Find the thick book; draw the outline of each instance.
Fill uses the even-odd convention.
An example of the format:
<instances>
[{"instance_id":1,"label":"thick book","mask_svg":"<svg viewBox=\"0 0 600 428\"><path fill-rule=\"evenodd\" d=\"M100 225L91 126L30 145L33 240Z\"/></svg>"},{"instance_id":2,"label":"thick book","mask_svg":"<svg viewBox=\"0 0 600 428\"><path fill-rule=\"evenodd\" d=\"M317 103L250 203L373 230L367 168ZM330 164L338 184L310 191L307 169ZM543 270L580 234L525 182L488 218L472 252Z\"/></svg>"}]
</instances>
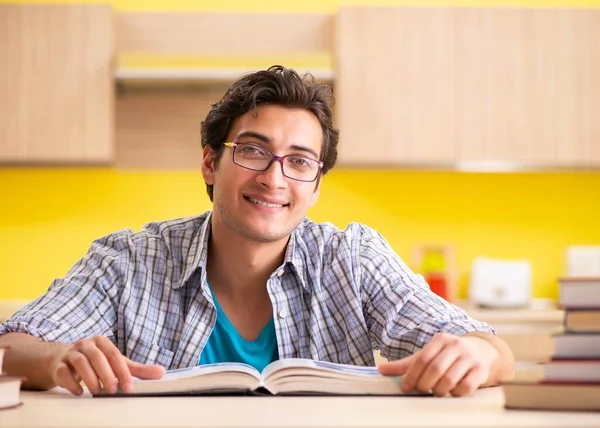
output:
<instances>
[{"instance_id":1,"label":"thick book","mask_svg":"<svg viewBox=\"0 0 600 428\"><path fill-rule=\"evenodd\" d=\"M20 394L20 390L23 378L14 376L9 376L4 374L0 374L0 410L12 408L21 405Z\"/></svg>"},{"instance_id":2,"label":"thick book","mask_svg":"<svg viewBox=\"0 0 600 428\"><path fill-rule=\"evenodd\" d=\"M575 309L600 308L600 277L564 277L559 279L559 306L565 309Z\"/></svg>"},{"instance_id":3,"label":"thick book","mask_svg":"<svg viewBox=\"0 0 600 428\"><path fill-rule=\"evenodd\" d=\"M542 364L543 372L543 380L551 382L577 382L600 383L600 360L565 360L553 359Z\"/></svg>"},{"instance_id":4,"label":"thick book","mask_svg":"<svg viewBox=\"0 0 600 428\"><path fill-rule=\"evenodd\" d=\"M600 334L566 333L568 334L558 334L553 336L554 348L553 358L560 359L600 359Z\"/></svg>"},{"instance_id":5,"label":"thick book","mask_svg":"<svg viewBox=\"0 0 600 428\"><path fill-rule=\"evenodd\" d=\"M1 372L2 371L4 355L6 348L0 346L0 410L12 408L21 405L20 396L20 391L21 385L24 379L22 377L10 376Z\"/></svg>"},{"instance_id":6,"label":"thick book","mask_svg":"<svg viewBox=\"0 0 600 428\"><path fill-rule=\"evenodd\" d=\"M586 411L600 411L600 384L584 383L550 382L546 381L536 382L514 382L507 382L502 385L505 401L505 407L511 409L544 410L571 411L569 410Z\"/></svg>"},{"instance_id":7,"label":"thick book","mask_svg":"<svg viewBox=\"0 0 600 428\"><path fill-rule=\"evenodd\" d=\"M573 333L600 333L600 309L595 310L567 310L565 314L564 323L565 331Z\"/></svg>"},{"instance_id":8,"label":"thick book","mask_svg":"<svg viewBox=\"0 0 600 428\"><path fill-rule=\"evenodd\" d=\"M261 372L248 365L240 363L224 363L201 365L194 367L167 371L160 380L134 380L134 390L130 393L119 391L115 396L160 395L245 394L276 395L402 395L401 378L381 375L375 367L363 367L303 359L281 359L270 364ZM111 395L101 391L97 396L107 397Z\"/></svg>"}]
</instances>

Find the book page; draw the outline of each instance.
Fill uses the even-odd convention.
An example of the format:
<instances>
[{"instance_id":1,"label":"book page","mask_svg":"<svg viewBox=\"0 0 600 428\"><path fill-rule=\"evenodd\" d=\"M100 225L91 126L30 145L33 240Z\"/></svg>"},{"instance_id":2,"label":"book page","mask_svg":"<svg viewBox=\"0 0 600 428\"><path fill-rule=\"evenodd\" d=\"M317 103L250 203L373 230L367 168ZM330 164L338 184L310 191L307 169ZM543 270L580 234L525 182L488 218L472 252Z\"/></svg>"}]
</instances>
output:
<instances>
[{"instance_id":1,"label":"book page","mask_svg":"<svg viewBox=\"0 0 600 428\"><path fill-rule=\"evenodd\" d=\"M176 369L167 371L161 379L155 380L156 383L162 381L167 382L175 380L205 375L223 373L227 372L230 373L244 373L252 376L259 380L261 377L260 373L253 367L249 365L241 363L217 363L202 365L186 368Z\"/></svg>"},{"instance_id":2,"label":"book page","mask_svg":"<svg viewBox=\"0 0 600 428\"><path fill-rule=\"evenodd\" d=\"M153 395L207 391L240 390L253 390L261 385L261 377L259 372L254 368L248 365L239 363L218 363L178 369L168 371L161 379L134 379L134 389L131 395L140 394Z\"/></svg>"},{"instance_id":3,"label":"book page","mask_svg":"<svg viewBox=\"0 0 600 428\"><path fill-rule=\"evenodd\" d=\"M288 393L305 393L346 395L350 394L361 395L405 395L401 389L402 377L382 376L376 367L366 367L303 359L284 359L272 363L263 370L263 386L273 394Z\"/></svg>"},{"instance_id":4,"label":"book page","mask_svg":"<svg viewBox=\"0 0 600 428\"><path fill-rule=\"evenodd\" d=\"M323 373L324 377L328 377L326 373L336 374L336 377L353 377L358 376L377 377L381 376L376 367L366 367L342 364L305 359L293 359L281 359L270 364L264 369L262 374L264 379L272 377L276 375L276 373L284 371L292 373L293 372L306 373L307 371Z\"/></svg>"}]
</instances>

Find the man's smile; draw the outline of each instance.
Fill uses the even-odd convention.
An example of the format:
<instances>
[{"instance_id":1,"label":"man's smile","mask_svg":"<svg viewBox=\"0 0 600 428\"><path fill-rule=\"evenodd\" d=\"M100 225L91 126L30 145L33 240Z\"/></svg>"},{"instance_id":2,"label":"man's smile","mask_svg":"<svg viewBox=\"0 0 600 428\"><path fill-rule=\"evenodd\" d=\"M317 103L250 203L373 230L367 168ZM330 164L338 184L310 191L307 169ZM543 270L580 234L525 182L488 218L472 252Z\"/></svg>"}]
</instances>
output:
<instances>
[{"instance_id":1,"label":"man's smile","mask_svg":"<svg viewBox=\"0 0 600 428\"><path fill-rule=\"evenodd\" d=\"M256 197L248 196L244 195L244 198L251 203L259 205L270 208L281 208L288 207L290 203L286 203L285 201L267 198L261 197Z\"/></svg>"}]
</instances>

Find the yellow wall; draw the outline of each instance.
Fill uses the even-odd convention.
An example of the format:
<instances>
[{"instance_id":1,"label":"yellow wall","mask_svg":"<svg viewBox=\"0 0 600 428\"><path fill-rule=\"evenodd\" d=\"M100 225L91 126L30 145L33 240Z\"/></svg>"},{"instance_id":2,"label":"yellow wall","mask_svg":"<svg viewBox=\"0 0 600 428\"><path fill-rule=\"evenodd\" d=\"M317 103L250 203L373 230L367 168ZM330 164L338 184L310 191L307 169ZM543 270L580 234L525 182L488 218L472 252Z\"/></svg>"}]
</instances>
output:
<instances>
[{"instance_id":1,"label":"yellow wall","mask_svg":"<svg viewBox=\"0 0 600 428\"><path fill-rule=\"evenodd\" d=\"M455 245L460 271L460 290L464 297L470 264L475 256L526 258L532 261L534 276L534 294L538 297L557 297L556 277L564 271L563 255L566 245L600 243L600 173L559 173L493 174L439 172L356 171L334 170L324 179L321 198L309 215L315 221L330 221L342 227L351 221L361 221L381 231L403 258L408 261L412 245L419 243L449 243ZM145 222L197 214L211 207L199 172L128 172L108 169L6 169L0 169L0 187L2 191L2 207L0 214L0 298L32 298L44 291L54 277L61 276L86 250L93 239L123 227L139 229Z\"/></svg>"},{"instance_id":2,"label":"yellow wall","mask_svg":"<svg viewBox=\"0 0 600 428\"><path fill-rule=\"evenodd\" d=\"M476 255L530 259L533 265L535 297L557 297L556 277L564 270L563 255L567 244L600 244L600 173L562 173L486 174L439 172L363 171L334 170L324 180L321 200L309 214L315 221L331 221L341 227L351 221L361 221L374 227L384 234L402 257L408 259L411 247L418 243L451 243L456 248L460 275L460 294L464 296L471 262ZM60 276L83 254L93 239L123 227L139 229L144 222L196 214L210 208L201 177L197 172L140 172L95 168L80 169L0 168L0 299L30 299L44 291L53 278ZM111 4L118 10L293 11L335 12L340 4L374 3L366 0L243 1L183 0L112 0ZM396 1L388 0L374 4L538 7L600 7L600 0L488 1L443 0L420 2L416 0ZM55 3L55 1L37 0L28 3Z\"/></svg>"}]
</instances>

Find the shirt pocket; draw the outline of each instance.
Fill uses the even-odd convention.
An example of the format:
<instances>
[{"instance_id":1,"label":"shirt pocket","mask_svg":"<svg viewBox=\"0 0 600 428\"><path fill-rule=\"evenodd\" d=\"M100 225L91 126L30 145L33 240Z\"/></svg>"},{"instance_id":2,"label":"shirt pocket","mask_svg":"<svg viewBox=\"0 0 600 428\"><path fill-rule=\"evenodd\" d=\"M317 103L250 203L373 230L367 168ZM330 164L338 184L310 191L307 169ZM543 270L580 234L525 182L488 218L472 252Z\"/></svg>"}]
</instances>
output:
<instances>
[{"instance_id":1,"label":"shirt pocket","mask_svg":"<svg viewBox=\"0 0 600 428\"><path fill-rule=\"evenodd\" d=\"M138 337L130 336L127 342L127 356L131 359L138 362L146 364L158 364L170 370L175 353L172 351L153 343L148 342Z\"/></svg>"}]
</instances>

